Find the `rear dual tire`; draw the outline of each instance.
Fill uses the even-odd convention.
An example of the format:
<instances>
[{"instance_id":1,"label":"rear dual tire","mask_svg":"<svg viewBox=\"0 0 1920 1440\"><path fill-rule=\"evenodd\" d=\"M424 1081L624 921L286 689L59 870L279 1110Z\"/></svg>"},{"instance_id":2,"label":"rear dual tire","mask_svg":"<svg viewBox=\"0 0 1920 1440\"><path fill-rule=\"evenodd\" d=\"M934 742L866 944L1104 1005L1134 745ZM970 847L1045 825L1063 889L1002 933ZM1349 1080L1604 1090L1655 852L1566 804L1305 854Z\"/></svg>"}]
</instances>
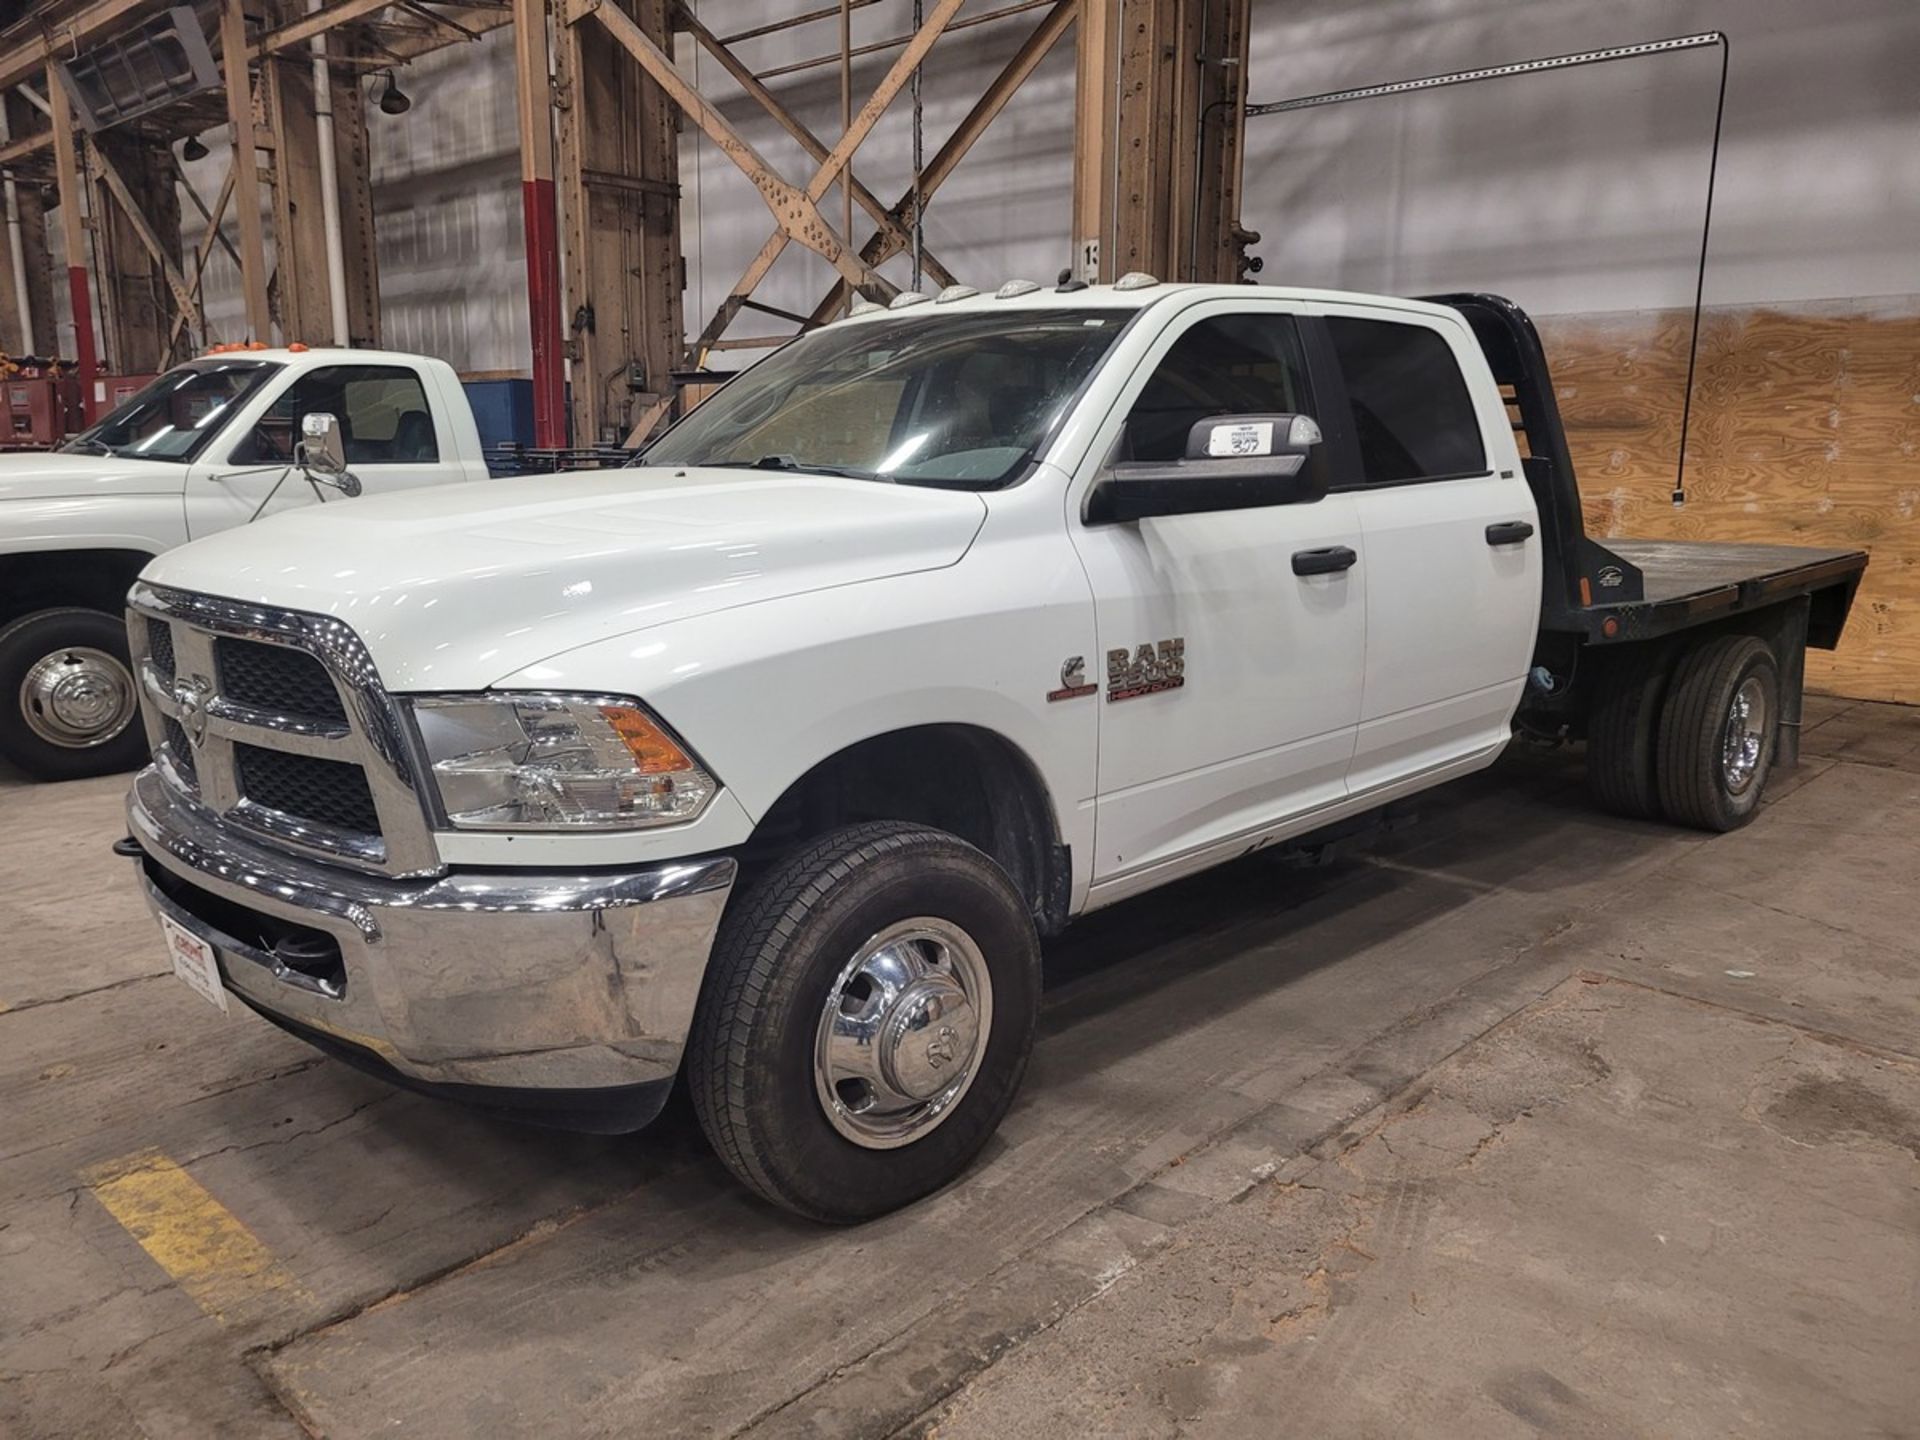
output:
<instances>
[{"instance_id":1,"label":"rear dual tire","mask_svg":"<svg viewBox=\"0 0 1920 1440\"><path fill-rule=\"evenodd\" d=\"M1727 635L1694 646L1681 657L1662 711L1657 755L1657 779L1661 808L1672 822L1724 833L1748 823L1755 815L1773 763L1779 707L1779 672L1771 648L1753 636Z\"/></svg>"},{"instance_id":2,"label":"rear dual tire","mask_svg":"<svg viewBox=\"0 0 1920 1440\"><path fill-rule=\"evenodd\" d=\"M1606 656L1588 734L1589 789L1600 807L1630 818L1665 818L1674 823L1723 833L1752 820L1772 767L1780 705L1779 669L1770 646L1753 635L1723 635L1700 641L1677 653L1651 645Z\"/></svg>"}]
</instances>

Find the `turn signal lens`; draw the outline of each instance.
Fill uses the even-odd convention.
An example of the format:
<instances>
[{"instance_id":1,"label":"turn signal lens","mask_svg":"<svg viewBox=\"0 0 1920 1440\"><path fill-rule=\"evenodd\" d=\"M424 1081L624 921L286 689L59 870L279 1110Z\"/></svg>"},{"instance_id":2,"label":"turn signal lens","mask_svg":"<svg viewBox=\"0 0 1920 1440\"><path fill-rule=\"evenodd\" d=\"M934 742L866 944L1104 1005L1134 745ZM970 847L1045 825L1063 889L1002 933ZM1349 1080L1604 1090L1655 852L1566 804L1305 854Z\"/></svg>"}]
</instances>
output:
<instances>
[{"instance_id":1,"label":"turn signal lens","mask_svg":"<svg viewBox=\"0 0 1920 1440\"><path fill-rule=\"evenodd\" d=\"M692 770L697 768L689 757L648 715L636 708L627 706L601 706L600 711L633 758L637 770L643 774L667 774Z\"/></svg>"}]
</instances>

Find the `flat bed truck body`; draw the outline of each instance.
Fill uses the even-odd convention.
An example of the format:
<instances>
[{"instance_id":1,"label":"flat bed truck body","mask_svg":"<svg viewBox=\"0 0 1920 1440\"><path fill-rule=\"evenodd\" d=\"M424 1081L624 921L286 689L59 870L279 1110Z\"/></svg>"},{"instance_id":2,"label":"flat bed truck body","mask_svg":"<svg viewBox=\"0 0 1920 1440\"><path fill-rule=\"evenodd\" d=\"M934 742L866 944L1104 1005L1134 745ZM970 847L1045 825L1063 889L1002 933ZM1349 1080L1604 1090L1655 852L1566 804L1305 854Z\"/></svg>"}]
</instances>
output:
<instances>
[{"instance_id":1,"label":"flat bed truck body","mask_svg":"<svg viewBox=\"0 0 1920 1440\"><path fill-rule=\"evenodd\" d=\"M1478 293L1429 297L1461 312L1475 332L1509 407L1525 474L1540 514L1545 548L1537 671L1550 685L1531 688L1517 719L1523 728L1589 738L1588 718L1606 699L1599 691L1645 669L1640 654L1658 655L1657 671L1694 635L1745 630L1766 640L1780 660L1776 755L1779 764L1797 762L1806 648L1836 647L1869 559L1864 551L1716 541L1596 539L1586 534L1577 481L1543 348L1530 316L1505 298ZM1604 663L1606 652L1637 651L1634 662Z\"/></svg>"},{"instance_id":2,"label":"flat bed truck body","mask_svg":"<svg viewBox=\"0 0 1920 1440\"><path fill-rule=\"evenodd\" d=\"M1495 763L1517 731L1582 742L1596 800L1617 813L1724 832L1754 819L1773 761L1795 753L1804 646L1836 644L1866 560L1850 552L1591 538L1534 326L1495 296L1411 300L1267 286L1169 286L1138 274L1109 286L1010 284L866 303L745 370L622 469L417 491L285 516L167 553L132 592L128 634L153 759L129 798L132 851L181 973L402 1084L575 1127L638 1129L682 1082L724 1162L769 1201L824 1221L862 1220L933 1191L973 1160L1014 1098L1039 1012L1041 939L1079 916L1236 857L1358 823Z\"/></svg>"}]
</instances>

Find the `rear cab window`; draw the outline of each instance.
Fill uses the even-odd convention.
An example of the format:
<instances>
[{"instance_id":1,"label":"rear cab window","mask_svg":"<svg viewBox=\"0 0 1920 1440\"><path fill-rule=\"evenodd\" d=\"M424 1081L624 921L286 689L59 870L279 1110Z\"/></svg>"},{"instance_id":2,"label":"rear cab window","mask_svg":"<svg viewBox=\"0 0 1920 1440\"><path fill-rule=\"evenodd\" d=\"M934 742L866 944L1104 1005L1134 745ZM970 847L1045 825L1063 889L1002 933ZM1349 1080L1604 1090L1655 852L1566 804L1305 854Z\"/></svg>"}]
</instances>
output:
<instances>
[{"instance_id":1,"label":"rear cab window","mask_svg":"<svg viewBox=\"0 0 1920 1440\"><path fill-rule=\"evenodd\" d=\"M1454 352L1443 335L1426 325L1332 314L1324 322L1346 390L1349 416L1359 458L1361 483L1369 485L1397 484L1484 475L1489 468L1478 412Z\"/></svg>"}]
</instances>

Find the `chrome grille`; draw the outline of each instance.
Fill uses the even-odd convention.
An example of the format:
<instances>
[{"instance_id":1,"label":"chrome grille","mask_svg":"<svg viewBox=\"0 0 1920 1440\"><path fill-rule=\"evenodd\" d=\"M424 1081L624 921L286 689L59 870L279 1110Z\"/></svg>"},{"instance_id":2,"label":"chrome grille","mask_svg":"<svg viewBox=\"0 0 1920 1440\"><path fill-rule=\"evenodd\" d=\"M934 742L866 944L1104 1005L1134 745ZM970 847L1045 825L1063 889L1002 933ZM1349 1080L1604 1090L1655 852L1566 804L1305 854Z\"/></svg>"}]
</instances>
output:
<instances>
[{"instance_id":1,"label":"chrome grille","mask_svg":"<svg viewBox=\"0 0 1920 1440\"><path fill-rule=\"evenodd\" d=\"M176 659L172 640L171 627L166 621L148 616L145 621L149 653L156 672L165 680L171 683L176 673Z\"/></svg>"},{"instance_id":2,"label":"chrome grille","mask_svg":"<svg viewBox=\"0 0 1920 1440\"><path fill-rule=\"evenodd\" d=\"M186 732L178 720L166 715L161 723L168 757L188 785L197 788L197 777L193 749Z\"/></svg>"},{"instance_id":3,"label":"chrome grille","mask_svg":"<svg viewBox=\"0 0 1920 1440\"><path fill-rule=\"evenodd\" d=\"M257 838L306 855L392 875L425 875L442 871L413 775L413 764L399 712L381 685L370 657L350 627L330 617L143 585L130 596L129 635L148 733L162 777L188 799Z\"/></svg>"},{"instance_id":4,"label":"chrome grille","mask_svg":"<svg viewBox=\"0 0 1920 1440\"><path fill-rule=\"evenodd\" d=\"M251 803L347 832L374 835L380 834L380 822L364 772L355 764L292 754L238 742L233 749L243 798Z\"/></svg>"},{"instance_id":5,"label":"chrome grille","mask_svg":"<svg viewBox=\"0 0 1920 1440\"><path fill-rule=\"evenodd\" d=\"M225 637L215 640L215 653L220 693L232 702L268 713L347 723L348 715L330 675L316 656L283 646Z\"/></svg>"}]
</instances>

